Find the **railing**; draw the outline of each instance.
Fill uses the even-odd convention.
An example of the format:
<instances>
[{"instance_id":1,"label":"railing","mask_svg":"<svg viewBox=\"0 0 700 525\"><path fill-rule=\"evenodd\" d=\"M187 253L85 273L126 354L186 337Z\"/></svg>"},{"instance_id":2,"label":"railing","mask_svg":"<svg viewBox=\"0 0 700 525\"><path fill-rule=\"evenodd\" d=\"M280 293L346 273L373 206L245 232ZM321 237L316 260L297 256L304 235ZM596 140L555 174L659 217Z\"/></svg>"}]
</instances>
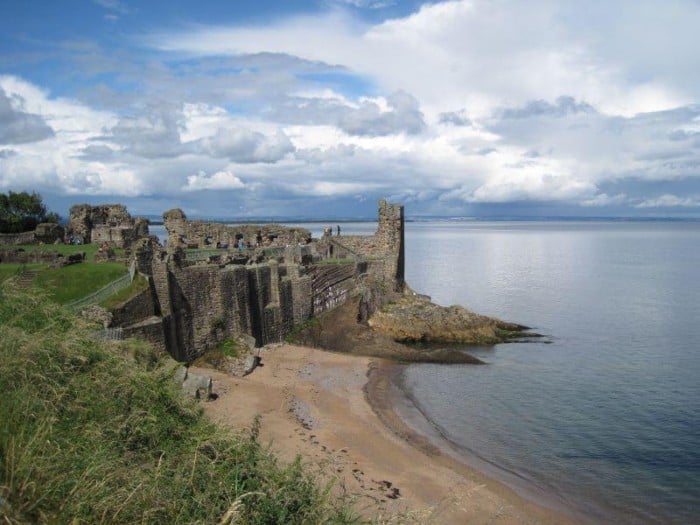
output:
<instances>
[{"instance_id":1,"label":"railing","mask_svg":"<svg viewBox=\"0 0 700 525\"><path fill-rule=\"evenodd\" d=\"M113 281L104 287L94 293L82 298L68 303L63 306L73 311L78 311L91 305L96 304L104 300L113 294L129 286L133 281L136 271L136 262L134 259L130 266L128 274Z\"/></svg>"}]
</instances>

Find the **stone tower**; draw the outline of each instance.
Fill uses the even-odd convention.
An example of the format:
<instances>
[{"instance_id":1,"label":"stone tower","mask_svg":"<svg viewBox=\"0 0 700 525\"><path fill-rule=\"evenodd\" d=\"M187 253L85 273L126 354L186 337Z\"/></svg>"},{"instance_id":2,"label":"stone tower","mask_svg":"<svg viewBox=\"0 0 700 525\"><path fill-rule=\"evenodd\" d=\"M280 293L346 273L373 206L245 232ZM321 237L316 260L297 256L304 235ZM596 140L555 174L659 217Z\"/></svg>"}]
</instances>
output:
<instances>
[{"instance_id":1,"label":"stone tower","mask_svg":"<svg viewBox=\"0 0 700 525\"><path fill-rule=\"evenodd\" d=\"M395 204L391 204L384 200L379 201L378 220L378 229L375 236L378 243L383 249L387 256L385 263L385 274L386 278L395 283L395 291L402 292L404 288L404 266L405 262L404 247L404 209L403 205Z\"/></svg>"}]
</instances>

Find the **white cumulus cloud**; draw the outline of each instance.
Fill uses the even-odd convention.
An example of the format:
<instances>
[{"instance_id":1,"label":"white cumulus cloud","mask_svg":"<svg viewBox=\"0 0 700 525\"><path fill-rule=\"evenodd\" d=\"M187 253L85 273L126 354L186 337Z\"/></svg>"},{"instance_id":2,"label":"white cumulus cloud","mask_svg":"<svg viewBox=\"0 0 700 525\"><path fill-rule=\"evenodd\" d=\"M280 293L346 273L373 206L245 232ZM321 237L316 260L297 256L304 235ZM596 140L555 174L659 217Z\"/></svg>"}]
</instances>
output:
<instances>
[{"instance_id":1,"label":"white cumulus cloud","mask_svg":"<svg viewBox=\"0 0 700 525\"><path fill-rule=\"evenodd\" d=\"M215 190L231 190L243 188L246 185L235 175L229 171L221 171L208 175L203 170L196 174L188 176L186 185L182 187L182 191Z\"/></svg>"}]
</instances>

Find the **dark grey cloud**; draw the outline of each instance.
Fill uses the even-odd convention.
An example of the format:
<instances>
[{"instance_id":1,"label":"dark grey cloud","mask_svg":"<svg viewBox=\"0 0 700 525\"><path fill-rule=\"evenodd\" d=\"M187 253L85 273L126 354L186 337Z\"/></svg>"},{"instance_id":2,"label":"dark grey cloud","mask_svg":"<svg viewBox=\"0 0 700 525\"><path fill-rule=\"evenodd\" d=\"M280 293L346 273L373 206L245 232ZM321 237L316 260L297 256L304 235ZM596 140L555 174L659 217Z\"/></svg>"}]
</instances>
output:
<instances>
[{"instance_id":1,"label":"dark grey cloud","mask_svg":"<svg viewBox=\"0 0 700 525\"><path fill-rule=\"evenodd\" d=\"M319 84L314 78L328 74L351 75L346 68L300 58L281 53L258 53L227 57L223 56L190 58L151 60L144 60L143 53L106 51L98 48L73 51L72 61L82 63L77 73L90 87L79 92L80 99L91 105L126 112L147 99L161 99L173 104L196 101L232 108L238 113L260 114L265 108L275 107L287 98L288 93L317 88ZM125 89L102 83L94 83L94 78L107 73L116 75Z\"/></svg>"},{"instance_id":2,"label":"dark grey cloud","mask_svg":"<svg viewBox=\"0 0 700 525\"><path fill-rule=\"evenodd\" d=\"M266 117L273 120L290 124L319 125L333 125L351 135L362 136L383 136L402 133L413 135L421 133L425 128L425 122L417 100L411 95L402 91L398 91L386 97L388 110L384 110L374 101L364 100L355 107L340 99L290 97L267 112Z\"/></svg>"},{"instance_id":3,"label":"dark grey cloud","mask_svg":"<svg viewBox=\"0 0 700 525\"><path fill-rule=\"evenodd\" d=\"M91 144L84 148L81 153L80 157L86 160L99 161L103 161L112 159L115 153L113 149L107 146L99 144Z\"/></svg>"},{"instance_id":4,"label":"dark grey cloud","mask_svg":"<svg viewBox=\"0 0 700 525\"><path fill-rule=\"evenodd\" d=\"M124 117L99 140L115 143L121 147L121 151L117 152L105 144L92 144L83 150L83 156L90 157L96 160L107 160L120 154L125 153L149 159L163 159L180 157L187 154L208 157L214 159L226 159L239 163L275 163L294 151L294 147L288 136L282 131L269 135L240 126L234 125L213 127L211 135L197 140L183 141L182 134L186 125L182 107L169 104L163 104L139 116Z\"/></svg>"},{"instance_id":5,"label":"dark grey cloud","mask_svg":"<svg viewBox=\"0 0 700 525\"><path fill-rule=\"evenodd\" d=\"M197 141L191 145L198 151L218 158L226 158L239 163L274 163L282 159L287 153L292 153L295 149L288 136L280 130L273 136L267 136L262 133L242 128L225 129L220 127L214 135Z\"/></svg>"},{"instance_id":6,"label":"dark grey cloud","mask_svg":"<svg viewBox=\"0 0 700 525\"><path fill-rule=\"evenodd\" d=\"M176 157L187 152L181 141L180 132L183 127L181 109L173 107L160 107L141 115L122 117L117 124L110 130L110 134L105 138L117 143L126 152L140 157L151 158Z\"/></svg>"},{"instance_id":7,"label":"dark grey cloud","mask_svg":"<svg viewBox=\"0 0 700 525\"><path fill-rule=\"evenodd\" d=\"M491 147L487 147L485 148L479 149L476 153L481 156L485 156L491 153L493 153L499 151L495 148Z\"/></svg>"},{"instance_id":8,"label":"dark grey cloud","mask_svg":"<svg viewBox=\"0 0 700 525\"><path fill-rule=\"evenodd\" d=\"M578 166L587 166L586 170L590 175L604 178L626 176L633 171L635 178L675 179L683 177L700 177L700 171L697 166L700 156L700 136L697 131L700 108L696 106L681 107L669 110L637 114L631 117L609 116L584 103L578 103L569 97L560 97L555 104L539 101L529 103L522 108L497 111L492 118L484 122L486 128L500 137L502 143L519 146L529 152L537 151L542 159L579 159Z\"/></svg>"},{"instance_id":9,"label":"dark grey cloud","mask_svg":"<svg viewBox=\"0 0 700 525\"><path fill-rule=\"evenodd\" d=\"M387 101L390 111L382 111L376 103L368 101L363 102L356 111L345 112L338 124L340 128L353 135L381 136L404 132L408 134L417 134L423 131L425 125L418 101L411 95L402 91L398 91L387 97Z\"/></svg>"},{"instance_id":10,"label":"dark grey cloud","mask_svg":"<svg viewBox=\"0 0 700 525\"><path fill-rule=\"evenodd\" d=\"M700 137L700 132L696 131L691 131L681 129L675 130L669 133L668 136L669 140L681 142L686 141L691 141L691 140L697 144Z\"/></svg>"},{"instance_id":11,"label":"dark grey cloud","mask_svg":"<svg viewBox=\"0 0 700 525\"><path fill-rule=\"evenodd\" d=\"M41 116L24 111L23 107L24 101L18 96L9 97L4 90L0 87L0 144L20 144L40 141L54 136L54 131Z\"/></svg>"},{"instance_id":12,"label":"dark grey cloud","mask_svg":"<svg viewBox=\"0 0 700 525\"><path fill-rule=\"evenodd\" d=\"M471 121L467 116L465 109L459 111L439 113L439 122L445 124L451 124L457 126L469 126L473 123Z\"/></svg>"},{"instance_id":13,"label":"dark grey cloud","mask_svg":"<svg viewBox=\"0 0 700 525\"><path fill-rule=\"evenodd\" d=\"M597 112L592 106L584 102L577 102L572 96L559 96L553 104L544 100L535 100L528 102L525 106L517 108L508 108L501 110L501 117L505 119L518 119L536 117L563 117L574 114L583 113L591 114Z\"/></svg>"}]
</instances>

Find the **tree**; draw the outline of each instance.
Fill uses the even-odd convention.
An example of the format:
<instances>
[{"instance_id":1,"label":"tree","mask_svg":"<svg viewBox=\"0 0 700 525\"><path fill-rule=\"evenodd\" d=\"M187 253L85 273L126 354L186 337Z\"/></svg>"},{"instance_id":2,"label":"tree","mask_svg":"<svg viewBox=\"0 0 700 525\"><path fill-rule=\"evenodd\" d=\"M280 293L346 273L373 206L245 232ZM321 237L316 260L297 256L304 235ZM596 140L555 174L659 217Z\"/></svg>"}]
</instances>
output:
<instances>
[{"instance_id":1,"label":"tree","mask_svg":"<svg viewBox=\"0 0 700 525\"><path fill-rule=\"evenodd\" d=\"M58 214L48 211L42 200L42 197L36 192L29 193L23 192L18 193L10 191L8 194L0 193L0 233L16 233L34 230L39 223L46 222L59 222L60 218Z\"/></svg>"}]
</instances>

